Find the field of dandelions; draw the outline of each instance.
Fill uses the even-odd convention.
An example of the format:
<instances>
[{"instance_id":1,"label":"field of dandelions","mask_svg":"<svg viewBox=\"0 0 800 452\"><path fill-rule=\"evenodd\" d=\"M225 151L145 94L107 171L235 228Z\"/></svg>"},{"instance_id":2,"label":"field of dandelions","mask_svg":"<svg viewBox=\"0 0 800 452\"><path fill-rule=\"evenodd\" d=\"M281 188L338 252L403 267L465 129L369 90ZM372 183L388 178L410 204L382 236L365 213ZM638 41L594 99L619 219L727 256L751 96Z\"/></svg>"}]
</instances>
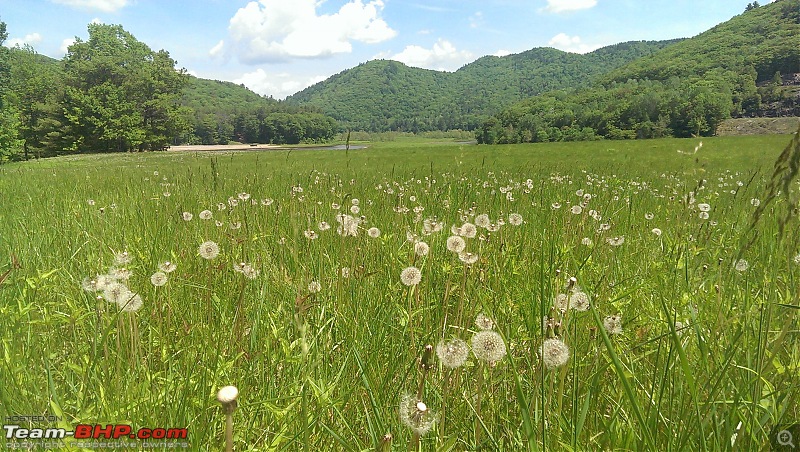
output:
<instances>
[{"instance_id":1,"label":"field of dandelions","mask_svg":"<svg viewBox=\"0 0 800 452\"><path fill-rule=\"evenodd\" d=\"M778 221L791 208L784 192L768 200L773 164L791 137L758 137L506 146L476 146L414 142L378 143L363 150L89 155L0 166L0 344L0 415L60 415L59 428L85 424L128 424L137 427L187 428L192 449L219 450L225 446L225 413L216 396L220 388L233 385L233 445L236 450L749 450L766 448L775 427L798 421L798 290L800 263L797 220Z\"/></svg>"}]
</instances>

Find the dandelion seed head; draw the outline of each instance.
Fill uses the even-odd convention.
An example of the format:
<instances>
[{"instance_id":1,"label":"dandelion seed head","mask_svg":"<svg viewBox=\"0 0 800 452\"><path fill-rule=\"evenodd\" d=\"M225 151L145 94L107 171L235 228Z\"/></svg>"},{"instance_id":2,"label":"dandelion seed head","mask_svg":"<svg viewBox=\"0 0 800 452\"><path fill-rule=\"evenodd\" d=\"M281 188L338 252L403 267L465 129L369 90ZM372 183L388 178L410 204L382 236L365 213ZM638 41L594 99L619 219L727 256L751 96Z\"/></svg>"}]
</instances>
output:
<instances>
[{"instance_id":1,"label":"dandelion seed head","mask_svg":"<svg viewBox=\"0 0 800 452\"><path fill-rule=\"evenodd\" d=\"M545 367L551 369L563 366L568 361L570 353L568 346L561 340L557 338L551 338L545 340L541 346L539 352Z\"/></svg>"},{"instance_id":2,"label":"dandelion seed head","mask_svg":"<svg viewBox=\"0 0 800 452\"><path fill-rule=\"evenodd\" d=\"M204 259L209 260L215 259L219 255L220 251L219 245L212 241L206 241L199 246L198 251L199 255Z\"/></svg>"},{"instance_id":3,"label":"dandelion seed head","mask_svg":"<svg viewBox=\"0 0 800 452\"><path fill-rule=\"evenodd\" d=\"M653 228L651 231L654 235L659 236L663 235L662 234L662 230L658 228Z\"/></svg>"},{"instance_id":4,"label":"dandelion seed head","mask_svg":"<svg viewBox=\"0 0 800 452\"><path fill-rule=\"evenodd\" d=\"M229 404L237 400L239 393L238 389L234 386L225 386L218 391L217 396L217 400L222 404Z\"/></svg>"},{"instance_id":5,"label":"dandelion seed head","mask_svg":"<svg viewBox=\"0 0 800 452\"><path fill-rule=\"evenodd\" d=\"M191 221L193 218L193 214L189 212L183 212L182 215L182 217L184 221Z\"/></svg>"},{"instance_id":6,"label":"dandelion seed head","mask_svg":"<svg viewBox=\"0 0 800 452\"><path fill-rule=\"evenodd\" d=\"M476 225L468 222L466 222L460 227L457 235L468 238L474 238L477 234L477 229Z\"/></svg>"},{"instance_id":7,"label":"dandelion seed head","mask_svg":"<svg viewBox=\"0 0 800 452\"><path fill-rule=\"evenodd\" d=\"M318 281L314 280L310 282L309 283L307 287L309 293L315 294L320 292L322 288L321 283Z\"/></svg>"},{"instance_id":8,"label":"dandelion seed head","mask_svg":"<svg viewBox=\"0 0 800 452\"><path fill-rule=\"evenodd\" d=\"M429 252L429 246L426 242L420 241L419 241L414 244L414 250L415 254L421 257L427 256Z\"/></svg>"},{"instance_id":9,"label":"dandelion seed head","mask_svg":"<svg viewBox=\"0 0 800 452\"><path fill-rule=\"evenodd\" d=\"M428 432L432 427L436 420L436 416L432 413L426 404L421 400L411 395L406 394L401 398L399 414L401 422L407 427L420 436Z\"/></svg>"},{"instance_id":10,"label":"dandelion seed head","mask_svg":"<svg viewBox=\"0 0 800 452\"><path fill-rule=\"evenodd\" d=\"M614 246L618 246L622 245L625 241L625 237L623 236L618 236L614 237L608 237L606 240L609 245Z\"/></svg>"},{"instance_id":11,"label":"dandelion seed head","mask_svg":"<svg viewBox=\"0 0 800 452\"><path fill-rule=\"evenodd\" d=\"M474 264L478 261L479 257L477 254L465 251L463 251L458 254L459 259L464 263L468 265Z\"/></svg>"},{"instance_id":12,"label":"dandelion seed head","mask_svg":"<svg viewBox=\"0 0 800 452\"><path fill-rule=\"evenodd\" d=\"M134 294L129 292L130 296L122 300L117 303L123 312L135 312L141 309L143 305L143 300L139 294Z\"/></svg>"},{"instance_id":13,"label":"dandelion seed head","mask_svg":"<svg viewBox=\"0 0 800 452\"><path fill-rule=\"evenodd\" d=\"M749 262L744 259L740 259L735 262L734 267L736 271L743 272L749 269Z\"/></svg>"},{"instance_id":14,"label":"dandelion seed head","mask_svg":"<svg viewBox=\"0 0 800 452\"><path fill-rule=\"evenodd\" d=\"M492 330L494 327L494 322L491 318L487 316L482 312L476 316L475 323L477 327L481 330Z\"/></svg>"},{"instance_id":15,"label":"dandelion seed head","mask_svg":"<svg viewBox=\"0 0 800 452\"><path fill-rule=\"evenodd\" d=\"M574 291L569 297L569 307L575 311L584 312L588 310L590 306L589 298L587 294L581 291Z\"/></svg>"},{"instance_id":16,"label":"dandelion seed head","mask_svg":"<svg viewBox=\"0 0 800 452\"><path fill-rule=\"evenodd\" d=\"M477 216L476 216L474 221L476 222L474 223L477 227L486 228L491 224L491 220L487 214L481 214Z\"/></svg>"},{"instance_id":17,"label":"dandelion seed head","mask_svg":"<svg viewBox=\"0 0 800 452\"><path fill-rule=\"evenodd\" d=\"M123 300L127 300L132 294L126 285L118 282L111 282L104 288L103 293L103 297L107 302L119 304L119 302Z\"/></svg>"},{"instance_id":18,"label":"dandelion seed head","mask_svg":"<svg viewBox=\"0 0 800 452\"><path fill-rule=\"evenodd\" d=\"M570 208L571 213L577 215L582 213L583 209L580 205L575 205Z\"/></svg>"},{"instance_id":19,"label":"dandelion seed head","mask_svg":"<svg viewBox=\"0 0 800 452\"><path fill-rule=\"evenodd\" d=\"M483 330L476 333L472 339L472 351L476 358L489 364L493 365L506 355L506 346L500 334L492 330Z\"/></svg>"},{"instance_id":20,"label":"dandelion seed head","mask_svg":"<svg viewBox=\"0 0 800 452\"><path fill-rule=\"evenodd\" d=\"M213 215L211 211L206 209L206 210L201 211L198 215L199 218L203 220L208 220L212 219Z\"/></svg>"},{"instance_id":21,"label":"dandelion seed head","mask_svg":"<svg viewBox=\"0 0 800 452\"><path fill-rule=\"evenodd\" d=\"M151 275L150 280L152 285L158 287L164 286L167 282L167 274L161 271L157 271Z\"/></svg>"},{"instance_id":22,"label":"dandelion seed head","mask_svg":"<svg viewBox=\"0 0 800 452\"><path fill-rule=\"evenodd\" d=\"M380 236L381 232L379 228L375 227L372 227L368 229L367 233L369 237L373 238L377 238Z\"/></svg>"},{"instance_id":23,"label":"dandelion seed head","mask_svg":"<svg viewBox=\"0 0 800 452\"><path fill-rule=\"evenodd\" d=\"M618 314L605 317L603 323L604 327L609 334L614 335L622 334L623 330L622 328L621 315Z\"/></svg>"},{"instance_id":24,"label":"dandelion seed head","mask_svg":"<svg viewBox=\"0 0 800 452\"><path fill-rule=\"evenodd\" d=\"M454 235L447 238L446 245L448 250L454 253L459 253L465 250L466 244L465 240L460 236Z\"/></svg>"},{"instance_id":25,"label":"dandelion seed head","mask_svg":"<svg viewBox=\"0 0 800 452\"><path fill-rule=\"evenodd\" d=\"M711 210L711 206L709 204L705 203L699 203L698 205L697 203L697 208L702 212L708 212Z\"/></svg>"},{"instance_id":26,"label":"dandelion seed head","mask_svg":"<svg viewBox=\"0 0 800 452\"><path fill-rule=\"evenodd\" d=\"M124 251L114 253L114 264L116 265L123 266L128 264L132 262L133 256L126 250Z\"/></svg>"},{"instance_id":27,"label":"dandelion seed head","mask_svg":"<svg viewBox=\"0 0 800 452\"><path fill-rule=\"evenodd\" d=\"M516 226L520 226L523 221L523 216L517 213L510 213L508 217L508 221L510 225Z\"/></svg>"},{"instance_id":28,"label":"dandelion seed head","mask_svg":"<svg viewBox=\"0 0 800 452\"><path fill-rule=\"evenodd\" d=\"M420 270L414 266L410 266L402 270L400 277L403 284L407 286L414 286L418 285L421 281L422 275Z\"/></svg>"},{"instance_id":29,"label":"dandelion seed head","mask_svg":"<svg viewBox=\"0 0 800 452\"><path fill-rule=\"evenodd\" d=\"M436 352L439 359L445 367L452 369L462 366L466 361L469 350L466 342L457 338L440 341L437 345Z\"/></svg>"}]
</instances>

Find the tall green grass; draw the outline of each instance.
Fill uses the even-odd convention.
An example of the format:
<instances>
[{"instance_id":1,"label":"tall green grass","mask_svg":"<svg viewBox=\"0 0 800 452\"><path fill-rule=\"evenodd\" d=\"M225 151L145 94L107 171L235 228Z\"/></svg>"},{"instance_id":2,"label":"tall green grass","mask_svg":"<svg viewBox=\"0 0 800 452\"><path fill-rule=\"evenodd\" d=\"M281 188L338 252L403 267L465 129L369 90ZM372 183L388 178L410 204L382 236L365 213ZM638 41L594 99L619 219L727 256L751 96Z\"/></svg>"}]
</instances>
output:
<instances>
[{"instance_id":1,"label":"tall green grass","mask_svg":"<svg viewBox=\"0 0 800 452\"><path fill-rule=\"evenodd\" d=\"M762 200L773 165L789 136L706 139L696 153L697 139L481 147L416 141L377 143L365 150L105 155L80 156L0 166L0 274L10 271L0 287L0 415L63 415L62 425L124 423L139 427L188 427L191 449L220 450L225 442L225 414L215 399L218 388L233 384L241 391L233 421L236 450L366 450L413 447L428 450L753 450L768 447L774 427L798 421L797 257L799 250L796 219L779 237L776 213L790 208L783 196L772 203L757 225L755 240L747 247L756 200ZM451 370L438 364L423 375L419 362L425 345L456 337L469 342L476 330L475 317L481 312L493 319L509 353L493 366L479 363L472 354L464 366ZM82 279L107 272L117 251L131 254L129 287L143 297L143 309L130 314L81 288ZM482 214L505 222L495 233L482 229L466 245L479 261L467 266L445 247L451 229ZM417 441L399 419L400 399L418 391L438 422ZM553 298L563 293L570 277L591 297L589 312L554 312ZM562 338L572 353L566 366L550 370L542 365L538 347L553 333ZM355 197L364 219L357 238L337 235L337 212L348 213ZM153 287L149 278L165 260L178 265L164 287ZM221 256L209 261L198 256L198 246L208 239L220 244ZM399 273L410 265L422 270L420 285L403 286ZM604 317L620 313L624 333L612 335L603 328ZM431 245L427 257L416 256L408 232ZM423 220L434 218L445 225L443 231L423 235ZM232 269L243 261L260 272L252 281ZM578 191L592 196L579 215L569 211L584 199ZM555 330L542 327L546 315L563 321ZM520 213L524 224L508 224L509 213ZM699 218L701 203L709 204L708 219ZM211 221L197 217L204 208L214 212ZM379 238L367 237L367 227L381 230ZM743 272L734 267L740 257L749 264ZM308 291L312 280L322 285L318 294ZM607 243L611 237L625 237L618 247ZM320 231L321 220L333 229Z\"/></svg>"}]
</instances>

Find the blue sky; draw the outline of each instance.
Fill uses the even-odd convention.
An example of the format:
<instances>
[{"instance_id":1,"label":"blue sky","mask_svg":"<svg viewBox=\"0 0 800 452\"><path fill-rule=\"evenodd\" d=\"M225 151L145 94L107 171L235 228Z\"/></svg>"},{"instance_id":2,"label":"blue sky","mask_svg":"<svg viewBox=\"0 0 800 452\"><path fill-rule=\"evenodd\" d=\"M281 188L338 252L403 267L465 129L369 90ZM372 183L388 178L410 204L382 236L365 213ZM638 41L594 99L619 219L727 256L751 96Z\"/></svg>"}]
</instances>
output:
<instances>
[{"instance_id":1,"label":"blue sky","mask_svg":"<svg viewBox=\"0 0 800 452\"><path fill-rule=\"evenodd\" d=\"M397 60L416 67L452 71L484 55L502 55L521 52L538 46L582 53L610 44L633 40L657 40L694 36L742 12L749 0L302 0L0 0L0 21L7 23L9 38L5 45L30 44L40 53L56 58L64 57L66 48L76 36L86 40L89 22L119 24L154 50L164 49L194 76L242 83L258 93L282 98L346 69L376 58Z\"/></svg>"}]
</instances>

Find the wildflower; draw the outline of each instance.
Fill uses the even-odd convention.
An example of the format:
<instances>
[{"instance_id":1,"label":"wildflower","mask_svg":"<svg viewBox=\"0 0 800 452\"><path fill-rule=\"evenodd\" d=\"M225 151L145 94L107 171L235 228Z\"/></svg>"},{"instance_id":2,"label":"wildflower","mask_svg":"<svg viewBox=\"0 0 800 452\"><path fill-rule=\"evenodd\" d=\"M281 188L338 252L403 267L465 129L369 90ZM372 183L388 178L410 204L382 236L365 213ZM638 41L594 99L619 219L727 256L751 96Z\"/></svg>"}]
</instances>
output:
<instances>
[{"instance_id":1,"label":"wildflower","mask_svg":"<svg viewBox=\"0 0 800 452\"><path fill-rule=\"evenodd\" d=\"M606 330L609 334L615 335L623 333L621 321L621 315L618 314L605 317L603 323Z\"/></svg>"},{"instance_id":2,"label":"wildflower","mask_svg":"<svg viewBox=\"0 0 800 452\"><path fill-rule=\"evenodd\" d=\"M478 261L479 257L477 254L469 252L463 251L462 252L458 254L459 259L464 263L468 265L474 264Z\"/></svg>"},{"instance_id":3,"label":"wildflower","mask_svg":"<svg viewBox=\"0 0 800 452\"><path fill-rule=\"evenodd\" d=\"M240 200L245 201L246 201L251 198L250 197L251 195L247 193L243 192L242 193L238 193L237 196Z\"/></svg>"},{"instance_id":4,"label":"wildflower","mask_svg":"<svg viewBox=\"0 0 800 452\"><path fill-rule=\"evenodd\" d=\"M167 281L167 274L161 271L157 271L151 275L150 280L153 286L160 287L165 285Z\"/></svg>"},{"instance_id":5,"label":"wildflower","mask_svg":"<svg viewBox=\"0 0 800 452\"><path fill-rule=\"evenodd\" d=\"M126 251L121 251L123 252L118 252L114 254L114 264L122 266L129 264L133 260L133 256Z\"/></svg>"},{"instance_id":6,"label":"wildflower","mask_svg":"<svg viewBox=\"0 0 800 452\"><path fill-rule=\"evenodd\" d=\"M308 284L307 288L310 293L315 294L320 292L322 288L321 283L315 280L313 280Z\"/></svg>"},{"instance_id":7,"label":"wildflower","mask_svg":"<svg viewBox=\"0 0 800 452\"><path fill-rule=\"evenodd\" d=\"M261 200L261 205L264 206L270 206L275 201L271 198L266 198Z\"/></svg>"},{"instance_id":8,"label":"wildflower","mask_svg":"<svg viewBox=\"0 0 800 452\"><path fill-rule=\"evenodd\" d=\"M406 394L401 398L400 409L400 419L403 424L415 433L419 435L423 435L431 429L436 420L436 416L430 411L425 403L416 397Z\"/></svg>"},{"instance_id":9,"label":"wildflower","mask_svg":"<svg viewBox=\"0 0 800 452\"><path fill-rule=\"evenodd\" d=\"M619 246L623 244L625 240L624 236L618 236L616 237L610 237L606 239L607 243L612 246Z\"/></svg>"},{"instance_id":10,"label":"wildflower","mask_svg":"<svg viewBox=\"0 0 800 452\"><path fill-rule=\"evenodd\" d=\"M475 218L475 225L478 227L487 228L491 223L491 222L488 215L486 214L481 214L476 217Z\"/></svg>"},{"instance_id":11,"label":"wildflower","mask_svg":"<svg viewBox=\"0 0 800 452\"><path fill-rule=\"evenodd\" d=\"M108 275L111 279L116 280L127 281L132 276L132 272L125 268L117 268L113 267L109 269Z\"/></svg>"},{"instance_id":12,"label":"wildflower","mask_svg":"<svg viewBox=\"0 0 800 452\"><path fill-rule=\"evenodd\" d=\"M91 292L95 292L99 290L97 286L98 282L96 278L88 277L87 277L82 280L81 287L86 291Z\"/></svg>"},{"instance_id":13,"label":"wildflower","mask_svg":"<svg viewBox=\"0 0 800 452\"><path fill-rule=\"evenodd\" d=\"M183 212L182 215L183 220L186 221L191 221L193 217L193 214L189 212Z\"/></svg>"},{"instance_id":14,"label":"wildflower","mask_svg":"<svg viewBox=\"0 0 800 452\"><path fill-rule=\"evenodd\" d=\"M544 341L540 348L540 355L544 364L549 369L551 369L565 365L569 358L569 348L563 341L557 338L551 338Z\"/></svg>"},{"instance_id":15,"label":"wildflower","mask_svg":"<svg viewBox=\"0 0 800 452\"><path fill-rule=\"evenodd\" d=\"M474 238L477 233L477 229L476 225L468 222L465 222L459 229L458 235L468 238Z\"/></svg>"},{"instance_id":16,"label":"wildflower","mask_svg":"<svg viewBox=\"0 0 800 452\"><path fill-rule=\"evenodd\" d=\"M401 273L401 281L404 285L409 286L414 286L419 284L421 280L422 275L420 270L413 266L411 266L404 269Z\"/></svg>"},{"instance_id":17,"label":"wildflower","mask_svg":"<svg viewBox=\"0 0 800 452\"><path fill-rule=\"evenodd\" d=\"M448 368L453 369L461 366L465 363L468 356L468 347L466 342L457 338L445 341L441 341L437 344L436 351L437 355L444 366Z\"/></svg>"},{"instance_id":18,"label":"wildflower","mask_svg":"<svg viewBox=\"0 0 800 452\"><path fill-rule=\"evenodd\" d=\"M466 244L463 238L459 236L450 236L446 242L447 249L452 252L457 253L461 252L466 248Z\"/></svg>"},{"instance_id":19,"label":"wildflower","mask_svg":"<svg viewBox=\"0 0 800 452\"><path fill-rule=\"evenodd\" d=\"M569 296L563 293L560 293L554 297L553 304L554 308L562 312L566 312L569 304Z\"/></svg>"},{"instance_id":20,"label":"wildflower","mask_svg":"<svg viewBox=\"0 0 800 452\"><path fill-rule=\"evenodd\" d=\"M95 200L91 199L88 199L87 202L89 206L95 206L96 204Z\"/></svg>"},{"instance_id":21,"label":"wildflower","mask_svg":"<svg viewBox=\"0 0 800 452\"><path fill-rule=\"evenodd\" d=\"M492 330L494 327L494 321L483 313L479 313L476 317L475 323L478 328L482 330Z\"/></svg>"},{"instance_id":22,"label":"wildflower","mask_svg":"<svg viewBox=\"0 0 800 452\"><path fill-rule=\"evenodd\" d=\"M356 215L360 213L360 207L356 205L354 205L350 207L350 212L354 215Z\"/></svg>"},{"instance_id":23,"label":"wildflower","mask_svg":"<svg viewBox=\"0 0 800 452\"><path fill-rule=\"evenodd\" d=\"M211 211L209 210L202 210L198 215L199 218L203 220L209 220L211 219L213 215Z\"/></svg>"},{"instance_id":24,"label":"wildflower","mask_svg":"<svg viewBox=\"0 0 800 452\"><path fill-rule=\"evenodd\" d=\"M555 202L551 204L551 208L554 210L557 210L561 208L561 204L557 202Z\"/></svg>"},{"instance_id":25,"label":"wildflower","mask_svg":"<svg viewBox=\"0 0 800 452\"><path fill-rule=\"evenodd\" d=\"M237 230L241 228L241 222L237 221L233 222L232 221L229 225L229 228L232 230Z\"/></svg>"},{"instance_id":26,"label":"wildflower","mask_svg":"<svg viewBox=\"0 0 800 452\"><path fill-rule=\"evenodd\" d=\"M117 303L123 312L135 312L139 310L143 305L143 301L140 295L131 293L129 291L130 297L120 301Z\"/></svg>"},{"instance_id":27,"label":"wildflower","mask_svg":"<svg viewBox=\"0 0 800 452\"><path fill-rule=\"evenodd\" d=\"M518 226L522 224L523 220L522 216L520 214L516 213L512 213L508 215L508 223L514 226Z\"/></svg>"},{"instance_id":28,"label":"wildflower","mask_svg":"<svg viewBox=\"0 0 800 452\"><path fill-rule=\"evenodd\" d=\"M331 228L330 224L324 221L322 221L318 223L318 228L321 232L329 230Z\"/></svg>"},{"instance_id":29,"label":"wildflower","mask_svg":"<svg viewBox=\"0 0 800 452\"><path fill-rule=\"evenodd\" d=\"M761 206L760 205L760 200L756 198L752 198L750 201L751 205L755 207Z\"/></svg>"},{"instance_id":30,"label":"wildflower","mask_svg":"<svg viewBox=\"0 0 800 452\"><path fill-rule=\"evenodd\" d=\"M575 205L570 208L571 213L577 215L582 213L583 209L580 205Z\"/></svg>"},{"instance_id":31,"label":"wildflower","mask_svg":"<svg viewBox=\"0 0 800 452\"><path fill-rule=\"evenodd\" d=\"M169 261L165 261L159 265L159 270L165 273L169 273L173 272L176 268L176 264L173 263Z\"/></svg>"},{"instance_id":32,"label":"wildflower","mask_svg":"<svg viewBox=\"0 0 800 452\"><path fill-rule=\"evenodd\" d=\"M576 311L583 312L588 310L590 306L589 298L587 294L581 291L574 291L569 297L569 307Z\"/></svg>"},{"instance_id":33,"label":"wildflower","mask_svg":"<svg viewBox=\"0 0 800 452\"><path fill-rule=\"evenodd\" d=\"M705 220L709 218L709 216L708 212L704 211L700 211L698 215L699 218Z\"/></svg>"},{"instance_id":34,"label":"wildflower","mask_svg":"<svg viewBox=\"0 0 800 452\"><path fill-rule=\"evenodd\" d=\"M342 267L340 270L340 274L342 278L349 278L351 274L351 271L349 267Z\"/></svg>"},{"instance_id":35,"label":"wildflower","mask_svg":"<svg viewBox=\"0 0 800 452\"><path fill-rule=\"evenodd\" d=\"M493 365L506 355L506 346L500 334L492 330L483 330L476 333L472 339L472 350L477 359L487 362L489 365Z\"/></svg>"},{"instance_id":36,"label":"wildflower","mask_svg":"<svg viewBox=\"0 0 800 452\"><path fill-rule=\"evenodd\" d=\"M662 234L662 230L658 228L653 228L651 232L657 236L661 236Z\"/></svg>"},{"instance_id":37,"label":"wildflower","mask_svg":"<svg viewBox=\"0 0 800 452\"><path fill-rule=\"evenodd\" d=\"M700 211L703 212L708 212L711 210L711 206L709 204L705 203L699 203L697 206Z\"/></svg>"},{"instance_id":38,"label":"wildflower","mask_svg":"<svg viewBox=\"0 0 800 452\"><path fill-rule=\"evenodd\" d=\"M652 220L654 217L654 215L655 214L647 212L649 213L645 213L644 217L648 220Z\"/></svg>"},{"instance_id":39,"label":"wildflower","mask_svg":"<svg viewBox=\"0 0 800 452\"><path fill-rule=\"evenodd\" d=\"M351 205L354 206L359 206L360 204L360 200L357 198L352 198L351 201Z\"/></svg>"},{"instance_id":40,"label":"wildflower","mask_svg":"<svg viewBox=\"0 0 800 452\"><path fill-rule=\"evenodd\" d=\"M133 295L126 285L118 282L113 282L108 284L103 291L103 297L107 302L119 304L120 302L128 299Z\"/></svg>"},{"instance_id":41,"label":"wildflower","mask_svg":"<svg viewBox=\"0 0 800 452\"><path fill-rule=\"evenodd\" d=\"M215 258L219 255L220 251L218 244L212 241L207 241L199 245L198 252L203 259L211 260Z\"/></svg>"},{"instance_id":42,"label":"wildflower","mask_svg":"<svg viewBox=\"0 0 800 452\"><path fill-rule=\"evenodd\" d=\"M318 238L318 234L314 231L310 229L308 229L304 231L304 235L307 239L312 240L314 240Z\"/></svg>"},{"instance_id":43,"label":"wildflower","mask_svg":"<svg viewBox=\"0 0 800 452\"><path fill-rule=\"evenodd\" d=\"M744 259L740 259L735 262L735 263L734 267L736 271L742 272L746 271L749 267L749 263L745 260Z\"/></svg>"},{"instance_id":44,"label":"wildflower","mask_svg":"<svg viewBox=\"0 0 800 452\"><path fill-rule=\"evenodd\" d=\"M377 238L380 236L381 232L379 228L375 227L372 227L368 229L367 234L372 238Z\"/></svg>"},{"instance_id":45,"label":"wildflower","mask_svg":"<svg viewBox=\"0 0 800 452\"><path fill-rule=\"evenodd\" d=\"M427 256L429 252L429 245L425 242L421 241L414 243L414 248L415 254L421 257Z\"/></svg>"},{"instance_id":46,"label":"wildflower","mask_svg":"<svg viewBox=\"0 0 800 452\"><path fill-rule=\"evenodd\" d=\"M236 401L238 397L239 393L238 389L234 386L228 386L221 388L218 392L217 399L224 407L233 405L234 410L235 409Z\"/></svg>"}]
</instances>

